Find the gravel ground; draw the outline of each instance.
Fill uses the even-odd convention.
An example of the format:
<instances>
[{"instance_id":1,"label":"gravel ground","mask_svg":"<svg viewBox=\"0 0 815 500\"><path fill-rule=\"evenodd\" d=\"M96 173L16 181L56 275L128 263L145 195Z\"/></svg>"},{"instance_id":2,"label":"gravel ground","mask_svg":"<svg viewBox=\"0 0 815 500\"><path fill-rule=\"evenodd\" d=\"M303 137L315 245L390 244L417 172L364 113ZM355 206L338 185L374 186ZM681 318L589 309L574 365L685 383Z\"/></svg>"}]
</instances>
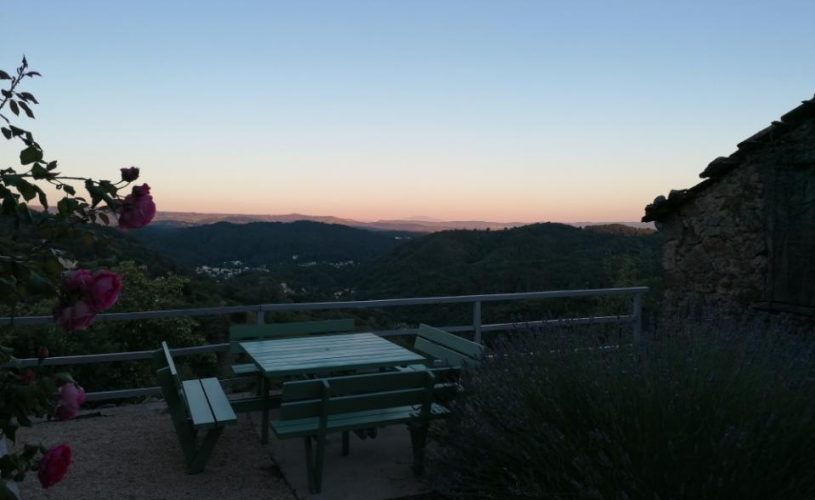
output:
<instances>
[{"instance_id":1,"label":"gravel ground","mask_svg":"<svg viewBox=\"0 0 815 500\"><path fill-rule=\"evenodd\" d=\"M268 499L294 500L294 496L267 452L261 445L249 419L241 414L238 424L227 428L222 435L204 472L196 475L186 474L180 448L169 417L164 411L164 402L119 407L90 412L89 416L65 422L38 422L30 429L23 429L18 435L18 443L41 442L47 446L68 442L73 451L73 462L64 480L47 490L41 488L35 474L29 474L20 489L23 500L44 499Z\"/></svg>"}]
</instances>

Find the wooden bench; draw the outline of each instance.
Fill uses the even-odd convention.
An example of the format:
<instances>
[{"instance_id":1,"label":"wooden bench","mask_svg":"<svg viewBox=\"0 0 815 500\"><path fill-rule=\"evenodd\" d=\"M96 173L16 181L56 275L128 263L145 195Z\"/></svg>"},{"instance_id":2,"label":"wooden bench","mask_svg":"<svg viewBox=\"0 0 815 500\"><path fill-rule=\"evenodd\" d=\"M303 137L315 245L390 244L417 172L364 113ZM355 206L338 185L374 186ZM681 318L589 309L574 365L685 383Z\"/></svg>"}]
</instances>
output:
<instances>
[{"instance_id":1,"label":"wooden bench","mask_svg":"<svg viewBox=\"0 0 815 500\"><path fill-rule=\"evenodd\" d=\"M333 320L321 320L285 323L276 323L260 325L235 325L230 327L231 352L236 355L239 351L237 343L249 340L263 340L319 334L353 332L355 328L354 319L335 319ZM260 374L257 368L253 363L232 364L232 370L235 376L243 376Z\"/></svg>"},{"instance_id":2,"label":"wooden bench","mask_svg":"<svg viewBox=\"0 0 815 500\"><path fill-rule=\"evenodd\" d=\"M435 366L448 366L462 369L477 368L484 349L482 345L437 328L424 324L420 324L414 345L413 350L432 358ZM424 365L411 365L401 370L425 369Z\"/></svg>"},{"instance_id":3,"label":"wooden bench","mask_svg":"<svg viewBox=\"0 0 815 500\"><path fill-rule=\"evenodd\" d=\"M342 432L342 455L348 455L350 446L348 431L405 423L409 426L413 451L413 471L418 474L423 473L423 456L430 419L446 416L450 413L447 408L434 402L434 396L437 390L442 390L446 384L435 384L444 377L444 373L436 370L416 370L405 372L388 372L287 382L283 386L279 420L272 423L272 429L278 438L302 437L305 441L307 473L310 493L319 493L322 488L322 476L327 433Z\"/></svg>"},{"instance_id":4,"label":"wooden bench","mask_svg":"<svg viewBox=\"0 0 815 500\"><path fill-rule=\"evenodd\" d=\"M167 343L162 341L161 348L154 353L154 361L157 368L156 375L178 436L187 466L187 473L197 473L203 471L214 447L226 425L237 423L237 418L217 378L207 378L181 381ZM203 437L199 440L198 432L204 432Z\"/></svg>"}]
</instances>

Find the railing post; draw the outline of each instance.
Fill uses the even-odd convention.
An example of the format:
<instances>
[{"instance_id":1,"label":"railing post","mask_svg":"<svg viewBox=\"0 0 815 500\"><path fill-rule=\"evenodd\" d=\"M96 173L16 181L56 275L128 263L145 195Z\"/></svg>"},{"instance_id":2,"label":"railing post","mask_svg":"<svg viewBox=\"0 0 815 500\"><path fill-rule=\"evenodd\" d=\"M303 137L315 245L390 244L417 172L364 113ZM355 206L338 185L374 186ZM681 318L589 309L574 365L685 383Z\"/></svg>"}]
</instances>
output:
<instances>
[{"instance_id":1,"label":"railing post","mask_svg":"<svg viewBox=\"0 0 815 500\"><path fill-rule=\"evenodd\" d=\"M258 307L258 310L256 314L256 324L259 325L263 325L265 322L265 314L262 308L263 307Z\"/></svg>"},{"instance_id":2,"label":"railing post","mask_svg":"<svg viewBox=\"0 0 815 500\"><path fill-rule=\"evenodd\" d=\"M633 340L635 344L640 342L642 327L642 293L638 292L633 295L632 322L632 328Z\"/></svg>"},{"instance_id":3,"label":"railing post","mask_svg":"<svg viewBox=\"0 0 815 500\"><path fill-rule=\"evenodd\" d=\"M481 301L475 301L473 304L473 318L474 340L477 343L481 343L482 339L481 322L482 318L481 313Z\"/></svg>"}]
</instances>

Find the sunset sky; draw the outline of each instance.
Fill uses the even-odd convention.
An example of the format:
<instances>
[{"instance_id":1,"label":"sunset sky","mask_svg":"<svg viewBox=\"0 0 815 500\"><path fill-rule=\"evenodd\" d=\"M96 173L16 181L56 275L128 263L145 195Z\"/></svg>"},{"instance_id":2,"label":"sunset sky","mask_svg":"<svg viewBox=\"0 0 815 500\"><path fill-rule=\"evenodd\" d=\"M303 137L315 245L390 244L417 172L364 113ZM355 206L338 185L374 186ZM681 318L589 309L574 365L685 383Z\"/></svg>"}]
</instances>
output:
<instances>
[{"instance_id":1,"label":"sunset sky","mask_svg":"<svg viewBox=\"0 0 815 500\"><path fill-rule=\"evenodd\" d=\"M40 99L35 123L23 121L65 174L117 178L119 167L138 165L161 210L271 214L295 212L370 220L416 216L504 221L582 221L639 220L645 204L674 188L691 187L711 159L732 153L736 144L815 93L815 1L518 1L514 0L244 1L76 1L2 0L0 70L13 71L23 54L44 77L25 86ZM17 149L0 140L1 167L13 166Z\"/></svg>"}]
</instances>

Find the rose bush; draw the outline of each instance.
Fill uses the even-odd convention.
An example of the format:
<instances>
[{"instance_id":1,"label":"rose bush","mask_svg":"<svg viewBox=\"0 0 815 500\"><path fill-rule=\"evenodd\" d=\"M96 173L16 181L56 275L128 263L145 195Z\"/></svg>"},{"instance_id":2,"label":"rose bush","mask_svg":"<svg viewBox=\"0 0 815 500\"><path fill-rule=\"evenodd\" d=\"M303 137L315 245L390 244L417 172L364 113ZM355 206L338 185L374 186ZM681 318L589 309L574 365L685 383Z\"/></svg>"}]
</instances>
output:
<instances>
[{"instance_id":1,"label":"rose bush","mask_svg":"<svg viewBox=\"0 0 815 500\"><path fill-rule=\"evenodd\" d=\"M46 159L43 149L30 132L12 122L12 116L34 118L32 107L39 103L33 95L20 89L21 81L41 75L30 69L24 57L22 63L14 73L0 72L0 81L8 81L8 87L0 90L0 132L5 139L22 143L18 167L0 168L0 306L6 315L14 317L20 304L29 305L57 299L53 310L54 322L66 331L85 330L92 324L96 316L116 304L122 288L122 279L112 271L78 268L73 256L78 242L90 246L104 236L92 228L94 223L110 225L115 219L121 229L137 229L151 222L156 212L156 206L147 183L127 189L140 175L138 167L121 168L118 182L63 175L58 170L58 162ZM39 376L36 371L17 368L11 349L0 346L0 417L0 438L14 441L18 427L31 425L31 416L55 415L62 420L75 417L85 400L85 392L69 375ZM49 449L26 445L21 449L0 458L0 499L11 495L7 481L23 481L26 471L37 470L42 487L50 487L63 477L71 460L71 447L62 445ZM53 206L49 204L45 185L63 197ZM48 349L44 346L37 352L41 364L48 356ZM80 182L88 196L78 194L74 181ZM55 406L53 398L58 388L58 399Z\"/></svg>"}]
</instances>

